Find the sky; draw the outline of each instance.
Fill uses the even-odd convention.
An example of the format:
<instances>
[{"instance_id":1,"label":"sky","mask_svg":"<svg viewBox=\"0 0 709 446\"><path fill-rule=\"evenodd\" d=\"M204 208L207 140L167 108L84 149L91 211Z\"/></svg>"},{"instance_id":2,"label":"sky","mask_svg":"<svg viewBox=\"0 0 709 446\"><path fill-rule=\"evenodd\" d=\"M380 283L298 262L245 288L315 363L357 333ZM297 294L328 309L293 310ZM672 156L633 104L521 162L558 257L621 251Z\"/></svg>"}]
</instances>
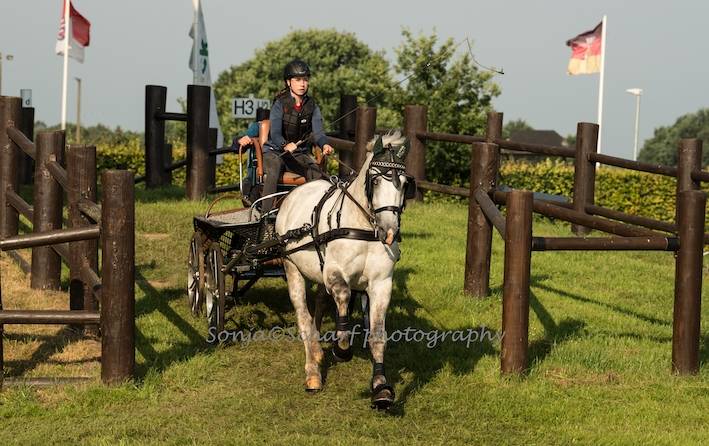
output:
<instances>
[{"instance_id":1,"label":"sky","mask_svg":"<svg viewBox=\"0 0 709 446\"><path fill-rule=\"evenodd\" d=\"M563 136L575 133L577 121L597 122L599 75L568 76L565 71L571 53L564 41L596 26L604 14L608 16L602 139L602 152L632 159L635 117L635 97L625 92L630 88L642 88L639 131L640 147L658 126L672 125L678 117L709 105L709 57L709 41L702 35L709 15L709 1L574 1L570 0L530 1L382 1L362 0L345 2L318 0L254 2L203 0L213 79L230 66L241 64L253 56L255 50L295 29L326 28L352 32L373 50L383 50L392 62L404 27L416 33L437 33L440 38L472 39L474 56L481 64L502 68L505 74L494 76L503 93L493 101L495 109L504 113L504 121L523 119L536 129L554 129ZM83 65L70 59L68 120L75 121L76 97L76 77L82 78L82 125L104 124L142 132L144 127L144 87L147 83L168 87L168 111L180 111L177 98L186 97L186 85L193 80L188 64L192 41L188 34L193 18L192 0L126 0L118 1L74 0L75 7L92 22L91 39ZM36 118L50 124L59 123L61 112L62 57L54 54L62 0L0 0L0 54L13 54L13 61L2 61L2 94L18 96L20 89L31 88ZM468 50L462 44L458 54Z\"/></svg>"}]
</instances>

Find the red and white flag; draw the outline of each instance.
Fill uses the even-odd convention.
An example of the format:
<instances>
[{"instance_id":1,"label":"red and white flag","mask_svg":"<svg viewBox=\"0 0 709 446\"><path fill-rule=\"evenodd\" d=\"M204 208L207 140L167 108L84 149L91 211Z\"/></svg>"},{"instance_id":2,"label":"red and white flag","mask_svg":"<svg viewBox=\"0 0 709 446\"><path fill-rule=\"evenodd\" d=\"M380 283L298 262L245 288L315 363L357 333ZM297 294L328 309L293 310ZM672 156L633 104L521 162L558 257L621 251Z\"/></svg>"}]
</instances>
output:
<instances>
[{"instance_id":1,"label":"red and white flag","mask_svg":"<svg viewBox=\"0 0 709 446\"><path fill-rule=\"evenodd\" d=\"M64 55L66 29L65 18L65 8L67 3L70 3L70 12L69 16L71 33L68 44L69 48L69 56L82 63L84 60L84 48L90 45L90 22L77 11L71 3L63 0L63 5L59 32L55 49L57 55Z\"/></svg>"},{"instance_id":2,"label":"red and white flag","mask_svg":"<svg viewBox=\"0 0 709 446\"><path fill-rule=\"evenodd\" d=\"M603 24L601 21L593 30L585 32L567 41L566 45L572 48L572 55L567 68L568 74L572 75L597 73L601 71L602 43L602 38Z\"/></svg>"}]
</instances>

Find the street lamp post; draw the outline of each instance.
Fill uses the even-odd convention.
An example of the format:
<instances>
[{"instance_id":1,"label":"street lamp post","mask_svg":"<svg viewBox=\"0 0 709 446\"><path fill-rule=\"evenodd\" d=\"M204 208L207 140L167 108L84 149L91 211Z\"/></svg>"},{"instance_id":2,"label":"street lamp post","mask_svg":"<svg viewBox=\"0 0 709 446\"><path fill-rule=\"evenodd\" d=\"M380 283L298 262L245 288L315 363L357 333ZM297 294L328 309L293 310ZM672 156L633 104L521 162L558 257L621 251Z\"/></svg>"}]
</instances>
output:
<instances>
[{"instance_id":1,"label":"street lamp post","mask_svg":"<svg viewBox=\"0 0 709 446\"><path fill-rule=\"evenodd\" d=\"M639 121L640 100L643 90L639 88L632 88L626 90L626 92L636 97L635 127L634 138L634 148L633 152L634 156L634 160L637 161L638 155L638 143Z\"/></svg>"},{"instance_id":2,"label":"street lamp post","mask_svg":"<svg viewBox=\"0 0 709 446\"><path fill-rule=\"evenodd\" d=\"M0 51L0 95L2 95L2 66L3 56L7 61L12 61L14 56L10 54L7 54L3 55Z\"/></svg>"}]
</instances>

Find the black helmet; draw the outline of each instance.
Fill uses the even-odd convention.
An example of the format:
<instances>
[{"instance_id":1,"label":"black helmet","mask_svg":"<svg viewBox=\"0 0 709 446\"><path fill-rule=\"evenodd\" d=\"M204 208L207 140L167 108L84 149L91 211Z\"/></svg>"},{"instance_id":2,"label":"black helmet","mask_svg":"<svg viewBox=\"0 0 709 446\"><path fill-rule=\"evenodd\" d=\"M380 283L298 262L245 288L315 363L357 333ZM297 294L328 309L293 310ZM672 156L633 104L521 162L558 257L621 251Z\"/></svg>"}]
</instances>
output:
<instances>
[{"instance_id":1,"label":"black helmet","mask_svg":"<svg viewBox=\"0 0 709 446\"><path fill-rule=\"evenodd\" d=\"M311 73L308 65L304 61L297 59L290 61L285 67L284 70L284 80L290 79L294 77L309 77Z\"/></svg>"}]
</instances>

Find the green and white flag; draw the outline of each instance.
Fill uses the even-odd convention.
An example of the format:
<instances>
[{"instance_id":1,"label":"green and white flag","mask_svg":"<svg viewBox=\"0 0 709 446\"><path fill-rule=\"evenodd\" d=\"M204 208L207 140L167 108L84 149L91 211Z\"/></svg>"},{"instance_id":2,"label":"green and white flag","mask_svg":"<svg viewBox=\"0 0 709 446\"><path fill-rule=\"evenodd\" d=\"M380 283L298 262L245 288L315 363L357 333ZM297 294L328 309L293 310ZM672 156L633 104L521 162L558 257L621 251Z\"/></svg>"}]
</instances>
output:
<instances>
[{"instance_id":1,"label":"green and white flag","mask_svg":"<svg viewBox=\"0 0 709 446\"><path fill-rule=\"evenodd\" d=\"M212 84L209 63L209 50L206 30L204 18L200 0L192 0L194 8L194 20L189 35L193 40L192 49L189 62L189 66L193 73L193 83L196 85L212 86L210 102L210 117L209 122L210 128L217 128L218 132L217 143L217 147L223 147L223 135L220 128L216 105L216 101L214 91ZM218 161L221 161L222 156L218 156Z\"/></svg>"}]
</instances>

